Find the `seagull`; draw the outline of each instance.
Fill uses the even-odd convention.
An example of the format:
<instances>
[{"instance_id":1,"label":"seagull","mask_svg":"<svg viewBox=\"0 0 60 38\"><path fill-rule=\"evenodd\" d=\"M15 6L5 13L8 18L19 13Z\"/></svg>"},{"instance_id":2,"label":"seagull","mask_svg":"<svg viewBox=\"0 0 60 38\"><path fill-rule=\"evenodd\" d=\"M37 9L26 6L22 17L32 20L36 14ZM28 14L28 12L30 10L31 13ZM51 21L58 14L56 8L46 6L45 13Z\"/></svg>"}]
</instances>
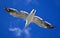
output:
<instances>
[{"instance_id":1,"label":"seagull","mask_svg":"<svg viewBox=\"0 0 60 38\"><path fill-rule=\"evenodd\" d=\"M35 16L36 10L35 9L31 9L33 10L29 13L25 11L21 10L19 13L16 9L12 8L8 8L4 7L4 10L8 12L8 13L14 17L19 18L24 18L22 19L26 20L26 22L24 28L25 28L32 22L36 24L40 27L45 28L54 29L56 27L52 26L53 25L47 22L48 21L43 21L43 19L37 16Z\"/></svg>"}]
</instances>

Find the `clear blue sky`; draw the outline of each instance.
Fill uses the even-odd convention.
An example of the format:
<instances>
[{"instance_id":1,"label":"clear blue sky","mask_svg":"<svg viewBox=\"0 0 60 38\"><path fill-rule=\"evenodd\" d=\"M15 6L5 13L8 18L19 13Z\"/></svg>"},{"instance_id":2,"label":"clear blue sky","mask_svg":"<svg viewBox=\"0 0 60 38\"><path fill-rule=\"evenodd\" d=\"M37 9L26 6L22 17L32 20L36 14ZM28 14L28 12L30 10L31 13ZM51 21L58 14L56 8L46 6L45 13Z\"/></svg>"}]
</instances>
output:
<instances>
[{"instance_id":1,"label":"clear blue sky","mask_svg":"<svg viewBox=\"0 0 60 38\"><path fill-rule=\"evenodd\" d=\"M29 14L32 9L33 9L37 10L36 14L34 14L40 17L44 19L42 20L45 20L49 22L54 26L56 26L56 29L45 29L37 26L36 24L32 23L31 22L30 26L27 26L31 28L30 32L29 30L30 36L30 38L60 38L60 0L0 0L0 38L20 38L18 36L16 37L13 32L9 31L9 29L11 26L9 25L12 25L12 27L17 27L21 29L24 27L25 21L25 20L19 18L15 18L10 15L4 10L3 11L3 7L14 8L18 10L18 11L23 10L28 12ZM24 32L20 37L23 38L25 38Z\"/></svg>"}]
</instances>

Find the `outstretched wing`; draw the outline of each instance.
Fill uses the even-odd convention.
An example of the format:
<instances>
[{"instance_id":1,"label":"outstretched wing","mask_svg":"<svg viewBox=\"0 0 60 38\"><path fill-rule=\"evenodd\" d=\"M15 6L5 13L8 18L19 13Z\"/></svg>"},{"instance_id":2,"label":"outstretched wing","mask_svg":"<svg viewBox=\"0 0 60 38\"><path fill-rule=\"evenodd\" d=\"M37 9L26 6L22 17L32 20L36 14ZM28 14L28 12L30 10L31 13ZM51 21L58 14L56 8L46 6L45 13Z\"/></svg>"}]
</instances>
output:
<instances>
[{"instance_id":1,"label":"outstretched wing","mask_svg":"<svg viewBox=\"0 0 60 38\"><path fill-rule=\"evenodd\" d=\"M19 18L21 18L26 19L26 18L28 15L28 13L24 11L22 11L18 12L16 9L12 8L8 8L4 7L4 10L8 12L8 13L14 17Z\"/></svg>"},{"instance_id":2,"label":"outstretched wing","mask_svg":"<svg viewBox=\"0 0 60 38\"><path fill-rule=\"evenodd\" d=\"M54 28L51 24L45 21L44 21L40 18L36 16L34 16L33 22L37 24L39 27L48 28Z\"/></svg>"},{"instance_id":3,"label":"outstretched wing","mask_svg":"<svg viewBox=\"0 0 60 38\"><path fill-rule=\"evenodd\" d=\"M17 18L21 18L26 19L28 15L28 13L24 11L19 11L21 12L16 15Z\"/></svg>"}]
</instances>

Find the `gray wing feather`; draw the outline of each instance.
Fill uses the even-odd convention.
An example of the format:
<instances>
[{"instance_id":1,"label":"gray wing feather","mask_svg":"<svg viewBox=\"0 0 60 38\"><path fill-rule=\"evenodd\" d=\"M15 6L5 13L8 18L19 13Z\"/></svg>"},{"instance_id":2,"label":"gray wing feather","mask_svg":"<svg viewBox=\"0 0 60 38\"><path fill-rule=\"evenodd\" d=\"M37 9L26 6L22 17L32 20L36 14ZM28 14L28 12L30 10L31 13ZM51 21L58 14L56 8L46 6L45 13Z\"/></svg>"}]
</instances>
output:
<instances>
[{"instance_id":1,"label":"gray wing feather","mask_svg":"<svg viewBox=\"0 0 60 38\"><path fill-rule=\"evenodd\" d=\"M43 23L42 24L42 19L40 17L34 16L33 22L37 24L37 25L41 27Z\"/></svg>"},{"instance_id":2,"label":"gray wing feather","mask_svg":"<svg viewBox=\"0 0 60 38\"><path fill-rule=\"evenodd\" d=\"M28 15L28 13L24 11L20 11L19 13L16 13L15 17L17 18L21 18L26 19Z\"/></svg>"},{"instance_id":3,"label":"gray wing feather","mask_svg":"<svg viewBox=\"0 0 60 38\"><path fill-rule=\"evenodd\" d=\"M19 12L18 17L25 19L27 18L28 14L26 11L20 11L20 14Z\"/></svg>"}]
</instances>

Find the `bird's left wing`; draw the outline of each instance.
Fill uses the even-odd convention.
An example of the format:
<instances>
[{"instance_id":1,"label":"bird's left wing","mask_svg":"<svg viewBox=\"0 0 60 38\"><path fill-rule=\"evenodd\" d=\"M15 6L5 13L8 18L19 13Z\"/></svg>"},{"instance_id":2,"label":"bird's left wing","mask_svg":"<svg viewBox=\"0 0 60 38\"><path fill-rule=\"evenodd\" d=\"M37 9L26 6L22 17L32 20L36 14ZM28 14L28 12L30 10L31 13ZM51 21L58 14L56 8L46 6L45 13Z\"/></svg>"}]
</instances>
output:
<instances>
[{"instance_id":1,"label":"bird's left wing","mask_svg":"<svg viewBox=\"0 0 60 38\"><path fill-rule=\"evenodd\" d=\"M25 11L19 11L21 12L17 14L16 17L18 18L22 18L26 20L26 19L28 15L29 14Z\"/></svg>"},{"instance_id":2,"label":"bird's left wing","mask_svg":"<svg viewBox=\"0 0 60 38\"><path fill-rule=\"evenodd\" d=\"M51 24L47 22L42 20L40 17L36 16L34 16L33 22L37 24L39 27L48 28L54 28Z\"/></svg>"},{"instance_id":3,"label":"bird's left wing","mask_svg":"<svg viewBox=\"0 0 60 38\"><path fill-rule=\"evenodd\" d=\"M28 13L24 11L21 11L18 13L19 12L11 13L12 16L18 18L22 18L26 20L26 19L28 15Z\"/></svg>"},{"instance_id":4,"label":"bird's left wing","mask_svg":"<svg viewBox=\"0 0 60 38\"><path fill-rule=\"evenodd\" d=\"M16 9L12 8L8 8L4 7L4 10L8 12L9 14L13 16L13 17L20 18L26 19L28 15L28 12L24 11L22 11L18 12Z\"/></svg>"}]
</instances>

